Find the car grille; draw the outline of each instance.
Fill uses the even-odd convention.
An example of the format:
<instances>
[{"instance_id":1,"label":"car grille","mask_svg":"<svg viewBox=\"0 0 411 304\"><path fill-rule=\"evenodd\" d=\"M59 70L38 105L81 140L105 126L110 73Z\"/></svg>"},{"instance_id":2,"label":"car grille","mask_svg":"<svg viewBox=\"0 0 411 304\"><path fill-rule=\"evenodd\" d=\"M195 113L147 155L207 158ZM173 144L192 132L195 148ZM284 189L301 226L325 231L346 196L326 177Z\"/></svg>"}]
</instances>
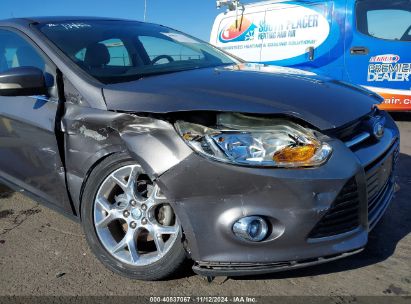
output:
<instances>
[{"instance_id":1,"label":"car grille","mask_svg":"<svg viewBox=\"0 0 411 304\"><path fill-rule=\"evenodd\" d=\"M400 147L398 142L395 144L397 145L394 152L394 160L393 171L395 171L399 160L400 152Z\"/></svg>"},{"instance_id":2,"label":"car grille","mask_svg":"<svg viewBox=\"0 0 411 304\"><path fill-rule=\"evenodd\" d=\"M328 212L321 220L310 233L309 238L318 238L336 235L350 231L358 227L360 223L359 216L359 206L360 208L359 195L357 185L355 178L351 178L342 189Z\"/></svg>"},{"instance_id":3,"label":"car grille","mask_svg":"<svg viewBox=\"0 0 411 304\"><path fill-rule=\"evenodd\" d=\"M365 168L367 185L368 205L368 217L369 229L373 228L386 209L393 195L394 189L393 172L399 157L399 150L398 141L394 145L394 152L393 147L371 164Z\"/></svg>"},{"instance_id":4,"label":"car grille","mask_svg":"<svg viewBox=\"0 0 411 304\"><path fill-rule=\"evenodd\" d=\"M371 121L377 119L381 119L381 112L375 107L370 113L351 123L341 127L328 131L324 131L324 133L332 137L337 138L342 141L350 148L354 151L362 144L368 144L372 141L373 137L370 131L370 127Z\"/></svg>"},{"instance_id":5,"label":"car grille","mask_svg":"<svg viewBox=\"0 0 411 304\"><path fill-rule=\"evenodd\" d=\"M356 135L361 133L363 130L363 124L368 118L368 116L366 116L348 125L336 129L329 133L334 137L337 138L344 142L347 142L353 139Z\"/></svg>"},{"instance_id":6,"label":"car grille","mask_svg":"<svg viewBox=\"0 0 411 304\"><path fill-rule=\"evenodd\" d=\"M365 171L367 189L368 205L368 222L370 231L374 227L383 214L389 203L393 195L394 189L393 173L399 157L399 144L397 140L390 149L370 164L366 166ZM309 238L318 238L337 235L356 229L360 224L360 205L358 188L354 177L348 181L339 194L327 213L314 228L309 234Z\"/></svg>"}]
</instances>

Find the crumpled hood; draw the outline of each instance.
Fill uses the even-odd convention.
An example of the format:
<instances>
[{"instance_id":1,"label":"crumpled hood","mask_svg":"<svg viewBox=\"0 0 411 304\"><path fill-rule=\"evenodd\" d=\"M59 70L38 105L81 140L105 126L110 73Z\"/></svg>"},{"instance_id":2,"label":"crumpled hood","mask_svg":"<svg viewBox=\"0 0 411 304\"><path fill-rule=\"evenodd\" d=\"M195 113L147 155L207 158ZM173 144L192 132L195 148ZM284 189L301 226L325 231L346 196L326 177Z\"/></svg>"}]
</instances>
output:
<instances>
[{"instance_id":1,"label":"crumpled hood","mask_svg":"<svg viewBox=\"0 0 411 304\"><path fill-rule=\"evenodd\" d=\"M329 129L341 126L369 113L375 104L379 104L382 100L372 92L351 85L326 78L320 77L312 73L299 70L271 66L267 67L256 64L242 64L227 67L199 69L143 78L137 81L108 85L104 87L103 92L109 110L132 112L167 113L185 111L218 111L237 112L255 114L283 114L293 116L304 120L320 129Z\"/></svg>"}]
</instances>

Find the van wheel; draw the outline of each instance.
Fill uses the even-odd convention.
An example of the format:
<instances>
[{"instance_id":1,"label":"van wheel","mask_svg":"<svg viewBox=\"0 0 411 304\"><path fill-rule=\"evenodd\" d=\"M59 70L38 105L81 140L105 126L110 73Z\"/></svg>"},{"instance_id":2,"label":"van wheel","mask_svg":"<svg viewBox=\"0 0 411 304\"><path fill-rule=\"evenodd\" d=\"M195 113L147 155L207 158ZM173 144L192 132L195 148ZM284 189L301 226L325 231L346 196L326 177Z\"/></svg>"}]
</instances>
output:
<instances>
[{"instance_id":1,"label":"van wheel","mask_svg":"<svg viewBox=\"0 0 411 304\"><path fill-rule=\"evenodd\" d=\"M130 278L144 280L157 280L165 278L177 271L182 265L186 256L182 241L182 230L178 219L168 201L161 192L158 185L147 176L141 166L124 154L116 154L106 158L92 172L85 186L81 207L82 223L88 243L99 260L112 271Z\"/></svg>"}]
</instances>

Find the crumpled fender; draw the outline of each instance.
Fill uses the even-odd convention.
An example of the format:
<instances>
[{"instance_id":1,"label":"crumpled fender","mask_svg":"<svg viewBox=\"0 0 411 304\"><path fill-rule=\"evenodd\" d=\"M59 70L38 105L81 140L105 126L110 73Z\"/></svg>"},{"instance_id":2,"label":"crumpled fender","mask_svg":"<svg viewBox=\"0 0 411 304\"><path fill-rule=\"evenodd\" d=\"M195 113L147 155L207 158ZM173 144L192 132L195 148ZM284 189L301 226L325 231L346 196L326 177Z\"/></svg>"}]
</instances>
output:
<instances>
[{"instance_id":1,"label":"crumpled fender","mask_svg":"<svg viewBox=\"0 0 411 304\"><path fill-rule=\"evenodd\" d=\"M126 113L119 113L78 106L67 102L65 113L62 118L62 129L65 134L65 151L66 169L68 188L72 197L77 212L79 211L82 189L89 173L100 160L113 153L120 152L126 152L138 162L149 176L154 180L162 174L179 163L193 153L190 149L177 134L172 124L166 121L149 117Z\"/></svg>"}]
</instances>

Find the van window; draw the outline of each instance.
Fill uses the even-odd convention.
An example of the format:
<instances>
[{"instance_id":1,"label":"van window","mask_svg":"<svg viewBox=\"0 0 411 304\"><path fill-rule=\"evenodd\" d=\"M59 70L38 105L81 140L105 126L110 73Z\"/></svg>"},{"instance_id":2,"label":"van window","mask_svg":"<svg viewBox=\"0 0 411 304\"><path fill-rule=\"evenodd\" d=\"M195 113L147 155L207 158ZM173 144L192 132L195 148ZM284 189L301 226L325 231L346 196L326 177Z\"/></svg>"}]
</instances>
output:
<instances>
[{"instance_id":1,"label":"van window","mask_svg":"<svg viewBox=\"0 0 411 304\"><path fill-rule=\"evenodd\" d=\"M386 40L405 41L411 41L410 30L411 32L411 0L405 0L394 1L390 0L382 0L378 1L372 0L361 0L357 2L356 10L357 20L357 29L361 32L367 35Z\"/></svg>"}]
</instances>

